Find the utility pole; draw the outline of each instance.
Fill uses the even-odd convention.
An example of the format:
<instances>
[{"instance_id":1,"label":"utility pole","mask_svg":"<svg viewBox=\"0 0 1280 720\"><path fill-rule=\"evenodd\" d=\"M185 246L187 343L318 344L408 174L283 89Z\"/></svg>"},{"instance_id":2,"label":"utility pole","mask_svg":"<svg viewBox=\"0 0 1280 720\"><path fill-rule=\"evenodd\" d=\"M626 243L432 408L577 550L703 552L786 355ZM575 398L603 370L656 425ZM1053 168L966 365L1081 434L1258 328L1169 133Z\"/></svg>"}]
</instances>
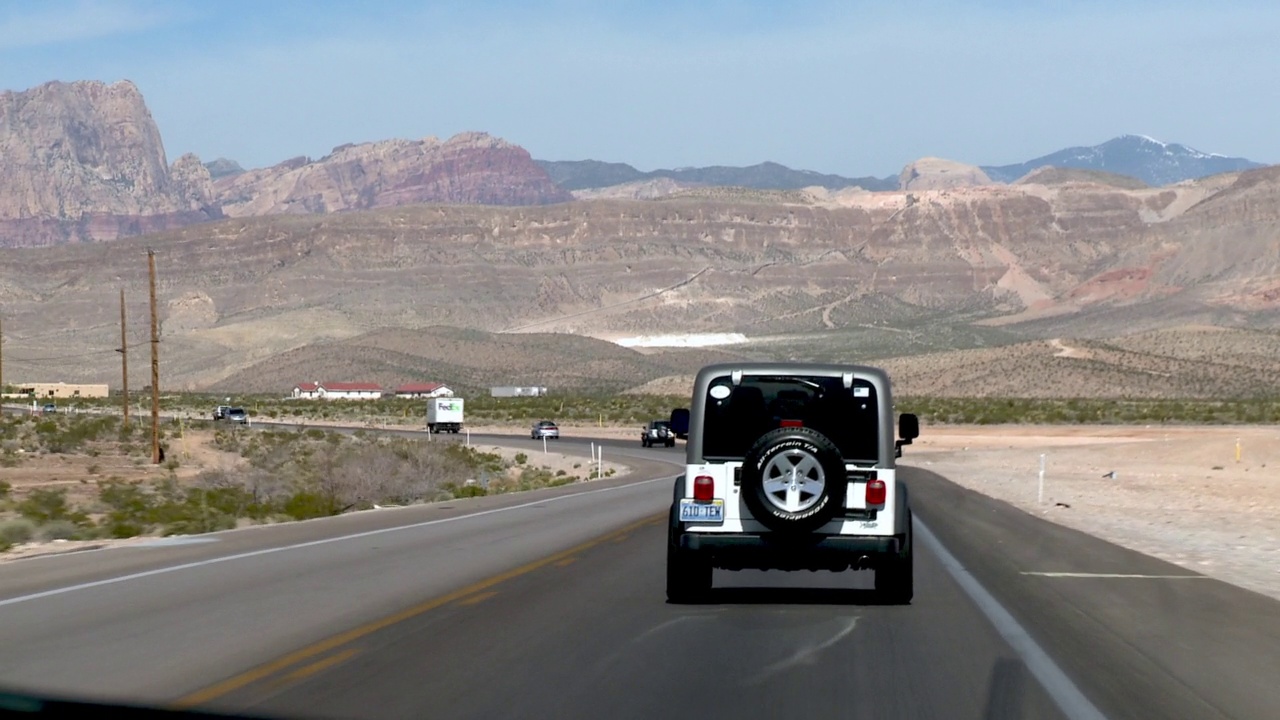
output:
<instances>
[{"instance_id":1,"label":"utility pole","mask_svg":"<svg viewBox=\"0 0 1280 720\"><path fill-rule=\"evenodd\" d=\"M160 464L159 425L159 360L158 356L159 336L156 293L154 250L148 248L150 310L151 332L151 378L152 406L151 410L152 420L152 454L153 464Z\"/></svg>"},{"instance_id":2,"label":"utility pole","mask_svg":"<svg viewBox=\"0 0 1280 720\"><path fill-rule=\"evenodd\" d=\"M126 320L124 289L120 288L120 321L121 343L119 351L122 355L122 392L123 426L127 431L129 425L129 403L128 376Z\"/></svg>"},{"instance_id":3,"label":"utility pole","mask_svg":"<svg viewBox=\"0 0 1280 720\"><path fill-rule=\"evenodd\" d=\"M3 335L2 326L0 326L0 395L3 395L4 390L3 375Z\"/></svg>"}]
</instances>

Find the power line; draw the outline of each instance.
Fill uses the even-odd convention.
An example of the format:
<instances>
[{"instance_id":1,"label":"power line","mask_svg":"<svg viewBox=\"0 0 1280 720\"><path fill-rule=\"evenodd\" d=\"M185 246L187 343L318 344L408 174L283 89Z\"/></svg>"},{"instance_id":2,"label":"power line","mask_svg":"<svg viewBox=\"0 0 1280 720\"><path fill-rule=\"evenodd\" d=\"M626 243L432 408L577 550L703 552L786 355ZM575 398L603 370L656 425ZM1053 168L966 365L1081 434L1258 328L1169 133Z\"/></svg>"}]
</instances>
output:
<instances>
[{"instance_id":1,"label":"power line","mask_svg":"<svg viewBox=\"0 0 1280 720\"><path fill-rule=\"evenodd\" d=\"M77 359L118 352L119 348L111 348L113 349L90 351L80 353L64 355L32 358L13 357L11 354L7 359L19 362L34 363L58 360ZM131 344L126 347L130 348L134 348L143 346L149 343L149 340L143 340Z\"/></svg>"}]
</instances>

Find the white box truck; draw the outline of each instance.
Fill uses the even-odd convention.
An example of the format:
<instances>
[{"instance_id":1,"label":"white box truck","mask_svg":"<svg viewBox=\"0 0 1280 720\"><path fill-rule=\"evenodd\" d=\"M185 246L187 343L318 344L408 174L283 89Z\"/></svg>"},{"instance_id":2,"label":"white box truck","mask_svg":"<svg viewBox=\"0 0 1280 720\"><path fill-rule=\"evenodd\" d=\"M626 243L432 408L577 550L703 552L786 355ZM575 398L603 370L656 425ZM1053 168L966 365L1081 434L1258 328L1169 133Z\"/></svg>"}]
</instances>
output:
<instances>
[{"instance_id":1,"label":"white box truck","mask_svg":"<svg viewBox=\"0 0 1280 720\"><path fill-rule=\"evenodd\" d=\"M444 432L457 433L463 428L463 399L451 397L443 397L428 399L427 418L427 428L432 433L439 433Z\"/></svg>"}]
</instances>

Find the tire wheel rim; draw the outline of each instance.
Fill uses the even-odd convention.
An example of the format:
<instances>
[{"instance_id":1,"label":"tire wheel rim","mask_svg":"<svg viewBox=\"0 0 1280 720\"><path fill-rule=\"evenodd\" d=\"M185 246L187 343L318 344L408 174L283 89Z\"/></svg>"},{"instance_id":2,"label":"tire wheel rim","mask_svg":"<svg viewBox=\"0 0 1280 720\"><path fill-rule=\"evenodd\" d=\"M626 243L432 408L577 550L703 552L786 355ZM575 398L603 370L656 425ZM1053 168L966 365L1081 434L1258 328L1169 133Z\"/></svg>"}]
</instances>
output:
<instances>
[{"instance_id":1,"label":"tire wheel rim","mask_svg":"<svg viewBox=\"0 0 1280 720\"><path fill-rule=\"evenodd\" d=\"M826 485L825 473L817 458L805 450L791 449L780 453L771 458L763 470L762 487L764 496L775 508L788 513L797 513L810 509L822 499Z\"/></svg>"}]
</instances>

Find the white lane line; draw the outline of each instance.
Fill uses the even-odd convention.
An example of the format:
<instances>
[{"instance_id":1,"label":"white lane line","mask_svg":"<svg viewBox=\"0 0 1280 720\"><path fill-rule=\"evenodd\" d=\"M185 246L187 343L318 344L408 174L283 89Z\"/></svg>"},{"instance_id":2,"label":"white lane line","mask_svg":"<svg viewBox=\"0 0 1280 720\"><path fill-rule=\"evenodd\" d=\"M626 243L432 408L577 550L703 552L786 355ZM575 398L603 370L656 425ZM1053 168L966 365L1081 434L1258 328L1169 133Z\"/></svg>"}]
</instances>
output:
<instances>
[{"instance_id":1,"label":"white lane line","mask_svg":"<svg viewBox=\"0 0 1280 720\"><path fill-rule=\"evenodd\" d=\"M0 607L12 605L93 588L185 570L271 554L409 530L507 512L603 493L613 492L659 482L672 482L676 475L607 488L597 489L545 499L541 499L508 507L491 509L463 515L368 531L224 556L84 583L0 600Z\"/></svg>"},{"instance_id":2,"label":"white lane line","mask_svg":"<svg viewBox=\"0 0 1280 720\"><path fill-rule=\"evenodd\" d=\"M1020 574L1057 578L1125 578L1148 579L1191 579L1206 580L1211 578L1204 575L1196 575L1176 574L1170 575L1148 574L1095 573L1077 572L1054 572L1024 571Z\"/></svg>"},{"instance_id":3,"label":"white lane line","mask_svg":"<svg viewBox=\"0 0 1280 720\"><path fill-rule=\"evenodd\" d=\"M984 614L1003 638L1018 654L1031 672L1065 716L1071 720L1106 720L1106 716L1099 711L1017 621L940 542L917 516L913 521L913 531L939 559L947 571Z\"/></svg>"}]
</instances>

